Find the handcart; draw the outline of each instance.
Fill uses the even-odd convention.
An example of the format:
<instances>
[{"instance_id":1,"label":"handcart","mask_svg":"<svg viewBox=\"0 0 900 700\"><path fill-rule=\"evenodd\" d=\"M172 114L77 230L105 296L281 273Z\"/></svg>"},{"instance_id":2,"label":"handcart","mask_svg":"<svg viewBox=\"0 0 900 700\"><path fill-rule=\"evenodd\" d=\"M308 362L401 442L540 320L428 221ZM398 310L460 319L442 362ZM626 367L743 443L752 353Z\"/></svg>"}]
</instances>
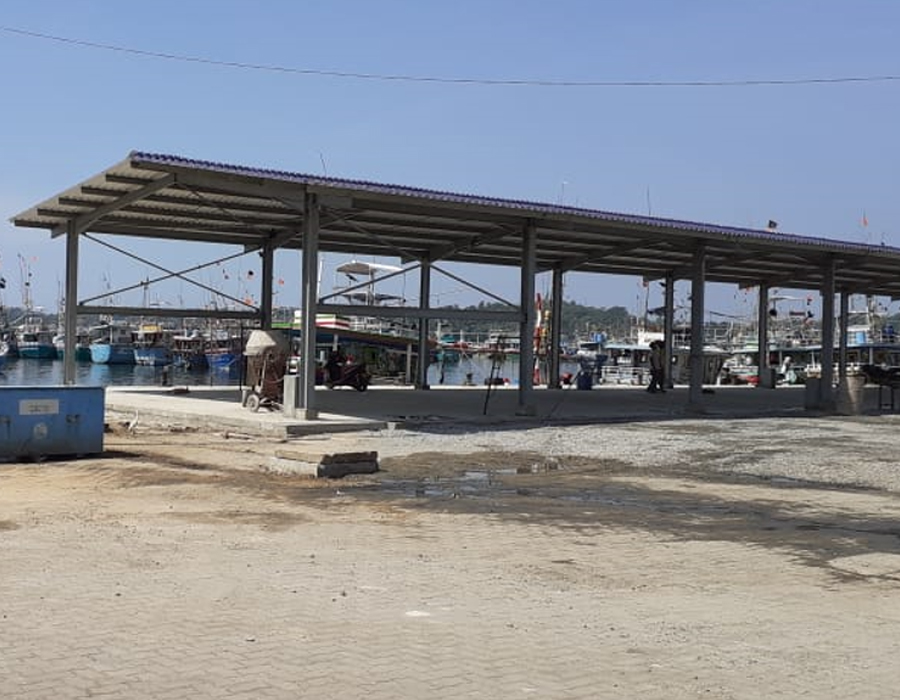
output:
<instances>
[{"instance_id":1,"label":"handcart","mask_svg":"<svg viewBox=\"0 0 900 700\"><path fill-rule=\"evenodd\" d=\"M253 330L249 336L244 353L247 359L247 376L249 388L244 393L243 405L255 413L262 407L272 410L278 410L283 406L284 387L283 383L289 357L289 342L282 332L275 331Z\"/></svg>"}]
</instances>

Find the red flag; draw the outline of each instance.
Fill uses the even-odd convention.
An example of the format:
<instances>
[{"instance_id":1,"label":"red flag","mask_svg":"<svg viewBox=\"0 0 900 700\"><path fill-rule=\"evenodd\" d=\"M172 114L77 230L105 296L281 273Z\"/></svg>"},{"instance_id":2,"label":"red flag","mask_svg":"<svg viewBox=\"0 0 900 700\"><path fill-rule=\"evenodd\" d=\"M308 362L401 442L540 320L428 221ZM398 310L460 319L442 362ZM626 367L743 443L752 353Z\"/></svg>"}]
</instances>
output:
<instances>
[{"instance_id":1,"label":"red flag","mask_svg":"<svg viewBox=\"0 0 900 700\"><path fill-rule=\"evenodd\" d=\"M868 225L868 220L866 215L864 211L862 216L861 223L863 227L867 227Z\"/></svg>"}]
</instances>

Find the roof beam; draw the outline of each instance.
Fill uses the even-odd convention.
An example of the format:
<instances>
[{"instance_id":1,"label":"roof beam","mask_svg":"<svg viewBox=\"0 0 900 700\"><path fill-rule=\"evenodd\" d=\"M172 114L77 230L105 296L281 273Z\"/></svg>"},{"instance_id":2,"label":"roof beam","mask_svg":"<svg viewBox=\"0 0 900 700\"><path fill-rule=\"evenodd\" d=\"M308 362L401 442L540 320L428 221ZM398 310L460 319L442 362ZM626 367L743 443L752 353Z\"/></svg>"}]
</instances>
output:
<instances>
[{"instance_id":1,"label":"roof beam","mask_svg":"<svg viewBox=\"0 0 900 700\"><path fill-rule=\"evenodd\" d=\"M170 186L175 182L175 176L170 174L155 180L134 191L128 193L111 202L100 206L92 211L75 217L69 220L66 225L57 226L52 230L51 237L55 238L66 233L69 229L69 223L73 226L76 233L80 234L89 229L91 225L105 216Z\"/></svg>"},{"instance_id":2,"label":"roof beam","mask_svg":"<svg viewBox=\"0 0 900 700\"><path fill-rule=\"evenodd\" d=\"M429 247L429 257L432 262L442 260L450 256L461 252L474 250L480 246L490 244L508 237L512 235L517 235L521 236L521 231L514 230L512 227L498 225L496 230L491 232L468 236L465 240L455 244L436 246Z\"/></svg>"},{"instance_id":3,"label":"roof beam","mask_svg":"<svg viewBox=\"0 0 900 700\"><path fill-rule=\"evenodd\" d=\"M157 170L174 174L179 185L204 191L243 196L252 198L280 200L284 199L302 201L306 188L305 184L274 181L268 178L215 172L175 166L157 167L141 163L134 166L142 169Z\"/></svg>"},{"instance_id":4,"label":"roof beam","mask_svg":"<svg viewBox=\"0 0 900 700\"><path fill-rule=\"evenodd\" d=\"M109 228L101 225L92 227L91 232L101 234L129 236L139 238L151 238L163 240L179 240L189 242L201 242L243 246L248 244L259 243L265 236L258 234L243 234L239 232L213 232L205 231L201 232L180 228L171 227L164 229L154 227L135 225L128 225L121 223Z\"/></svg>"},{"instance_id":5,"label":"roof beam","mask_svg":"<svg viewBox=\"0 0 900 700\"><path fill-rule=\"evenodd\" d=\"M498 311L471 309L446 308L393 307L338 304L317 304L318 313L358 316L365 316L387 318L431 319L452 320L473 320L499 322L522 322L525 314L519 309L508 311Z\"/></svg>"},{"instance_id":6,"label":"roof beam","mask_svg":"<svg viewBox=\"0 0 900 700\"><path fill-rule=\"evenodd\" d=\"M556 263L541 268L538 272L545 272L558 264L562 272L567 272L575 270L581 265L602 260L617 255L636 250L644 246L648 243L658 239L658 237L649 237L645 238L641 238L607 248L594 254L585 254L567 257L561 259Z\"/></svg>"},{"instance_id":7,"label":"roof beam","mask_svg":"<svg viewBox=\"0 0 900 700\"><path fill-rule=\"evenodd\" d=\"M94 314L116 316L133 316L187 318L201 318L256 321L260 321L262 315L257 311L244 311L221 309L216 310L202 309L191 309L119 306L77 304L76 311L78 315Z\"/></svg>"}]
</instances>

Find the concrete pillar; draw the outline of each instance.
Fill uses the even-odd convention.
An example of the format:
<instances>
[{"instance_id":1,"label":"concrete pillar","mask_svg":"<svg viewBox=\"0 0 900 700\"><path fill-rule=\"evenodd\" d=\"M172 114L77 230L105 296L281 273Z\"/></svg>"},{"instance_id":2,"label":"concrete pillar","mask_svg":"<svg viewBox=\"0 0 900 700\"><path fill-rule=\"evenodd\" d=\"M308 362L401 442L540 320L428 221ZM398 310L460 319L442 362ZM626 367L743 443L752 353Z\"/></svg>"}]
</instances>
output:
<instances>
[{"instance_id":1,"label":"concrete pillar","mask_svg":"<svg viewBox=\"0 0 900 700\"><path fill-rule=\"evenodd\" d=\"M672 359L674 356L674 293L675 277L670 271L665 278L664 303L664 362L665 372L663 385L670 389L674 387L674 380L672 374Z\"/></svg>"},{"instance_id":2,"label":"concrete pillar","mask_svg":"<svg viewBox=\"0 0 900 700\"><path fill-rule=\"evenodd\" d=\"M66 237L66 269L64 323L65 343L63 372L65 385L74 385L76 381L76 352L78 319L76 310L78 301L79 231L71 221L68 226Z\"/></svg>"},{"instance_id":3,"label":"concrete pillar","mask_svg":"<svg viewBox=\"0 0 900 700\"><path fill-rule=\"evenodd\" d=\"M835 262L833 257L829 257L824 266L823 272L822 297L822 346L820 391L821 407L825 410L831 410L834 406L833 386L834 376L835 302Z\"/></svg>"},{"instance_id":4,"label":"concrete pillar","mask_svg":"<svg viewBox=\"0 0 900 700\"><path fill-rule=\"evenodd\" d=\"M694 253L691 288L691 342L689 359L690 363L690 384L688 401L689 405L699 405L702 399L703 377L703 321L705 308L705 284L706 246L703 241L699 241Z\"/></svg>"},{"instance_id":5,"label":"concrete pillar","mask_svg":"<svg viewBox=\"0 0 900 700\"><path fill-rule=\"evenodd\" d=\"M536 314L535 305L536 245L536 226L530 220L523 231L520 301L522 320L520 324L520 355L518 401L517 415L535 415L535 408L533 398L534 345L533 340Z\"/></svg>"},{"instance_id":6,"label":"concrete pillar","mask_svg":"<svg viewBox=\"0 0 900 700\"><path fill-rule=\"evenodd\" d=\"M430 388L427 376L430 358L429 333L429 319L424 317L419 319L418 334L418 360L415 387L421 390L426 390ZM421 309L428 309L430 305L431 263L430 259L422 259L420 267L420 278L419 305Z\"/></svg>"},{"instance_id":7,"label":"concrete pillar","mask_svg":"<svg viewBox=\"0 0 900 700\"><path fill-rule=\"evenodd\" d=\"M550 335L547 348L548 356L548 388L560 389L560 363L561 329L562 325L561 318L563 302L563 270L557 266L552 271L550 321Z\"/></svg>"},{"instance_id":8,"label":"concrete pillar","mask_svg":"<svg viewBox=\"0 0 900 700\"><path fill-rule=\"evenodd\" d=\"M316 194L307 193L305 197L302 248L302 272L301 276L302 292L301 328L302 338L302 346L300 366L300 389L297 406L301 418L309 420L318 418L318 412L315 405L316 351L316 320L318 301L318 257L319 235L319 208Z\"/></svg>"}]
</instances>

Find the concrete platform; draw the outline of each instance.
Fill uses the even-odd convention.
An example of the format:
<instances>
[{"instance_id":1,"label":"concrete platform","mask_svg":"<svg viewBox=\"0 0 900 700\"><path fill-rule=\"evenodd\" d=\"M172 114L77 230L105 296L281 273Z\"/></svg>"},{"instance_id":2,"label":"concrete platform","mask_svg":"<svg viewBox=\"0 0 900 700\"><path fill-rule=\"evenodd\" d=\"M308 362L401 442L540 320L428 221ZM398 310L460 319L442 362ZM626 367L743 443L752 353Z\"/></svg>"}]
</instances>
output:
<instances>
[{"instance_id":1,"label":"concrete platform","mask_svg":"<svg viewBox=\"0 0 900 700\"><path fill-rule=\"evenodd\" d=\"M421 428L460 424L500 425L504 424L595 423L673 419L689 417L740 418L804 414L804 386L763 389L747 386L718 386L703 395L699 404L689 404L687 387L673 389L664 394L648 394L643 387L601 386L588 391L535 389L532 406L522 408L515 388L495 388L489 398L485 387L436 387L422 392L406 387L372 387L368 392L318 389L315 396L320 418L311 421L287 417L279 411L262 410L255 414L242 406L240 388L192 387L188 390L156 387L109 387L106 396L107 412L120 420L132 420L273 437L290 437L310 434L382 429L391 426ZM877 387L866 387L861 412L877 411Z\"/></svg>"},{"instance_id":2,"label":"concrete platform","mask_svg":"<svg viewBox=\"0 0 900 700\"><path fill-rule=\"evenodd\" d=\"M286 417L281 411L264 409L255 412L243 407L241 389L234 387L191 387L186 393L180 388L138 387L108 387L106 394L106 412L109 420L135 421L144 424L164 425L209 431L280 438L297 437L312 434L348 432L362 430L379 430L388 427L386 422L371 418L342 415L321 411L317 420L305 420Z\"/></svg>"}]
</instances>

